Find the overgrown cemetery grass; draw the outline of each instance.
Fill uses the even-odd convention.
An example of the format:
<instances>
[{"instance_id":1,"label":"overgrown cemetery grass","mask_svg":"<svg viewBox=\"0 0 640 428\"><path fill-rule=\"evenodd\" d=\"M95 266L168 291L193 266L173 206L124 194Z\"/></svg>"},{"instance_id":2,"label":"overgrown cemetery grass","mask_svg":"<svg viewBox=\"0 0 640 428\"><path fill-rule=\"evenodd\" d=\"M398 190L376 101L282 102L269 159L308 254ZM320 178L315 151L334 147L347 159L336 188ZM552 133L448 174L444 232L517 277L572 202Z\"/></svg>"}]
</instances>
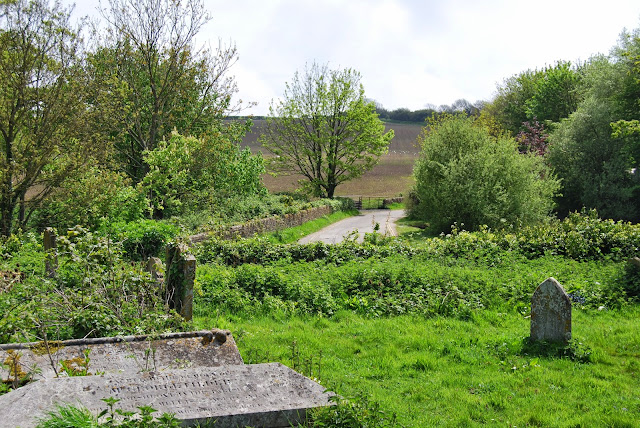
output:
<instances>
[{"instance_id":1,"label":"overgrown cemetery grass","mask_svg":"<svg viewBox=\"0 0 640 428\"><path fill-rule=\"evenodd\" d=\"M398 424L409 427L430 426L545 426L634 427L640 419L640 394L637 387L640 377L640 335L637 323L640 311L637 306L619 311L574 310L574 338L571 355L547 354L527 346L529 322L525 314L478 309L467 320L445 317L425 318L418 316L403 316L372 318L342 310L332 317L310 316L281 317L220 314L216 317L198 317L195 323L198 328L221 327L232 329L245 363L279 361L319 380L323 385L345 397L376 401L387 416L396 415Z\"/></svg>"},{"instance_id":2,"label":"overgrown cemetery grass","mask_svg":"<svg viewBox=\"0 0 640 428\"><path fill-rule=\"evenodd\" d=\"M321 382L350 402L317 414L318 426L334 426L348 414L359 423L344 426L458 426L633 427L640 418L640 341L637 270L631 277L627 257L637 253L640 236L637 226L599 220L592 212L540 227L499 233L486 230L473 233L455 231L451 235L426 239L419 245L369 236L361 246L350 241L340 245L280 246L256 240L239 243L210 243L197 254L203 263L198 272L195 326L227 328L233 332L246 363L280 361ZM531 294L548 276L556 277L568 292L573 302L573 339L568 346L529 342Z\"/></svg>"},{"instance_id":3,"label":"overgrown cemetery grass","mask_svg":"<svg viewBox=\"0 0 640 428\"><path fill-rule=\"evenodd\" d=\"M586 212L542 225L495 231L484 228L473 233L454 228L450 234L430 238L419 232L408 241L368 234L362 244L348 240L340 244L278 244L264 237L233 241L212 239L192 248L199 262L194 292L194 322L188 325L166 308L154 284L133 256L139 255L136 234L120 242L76 228L59 237L59 268L56 278L42 277L45 255L39 238L31 234L0 241L4 273L16 281L4 284L0 294L0 337L5 341L33 341L45 335L56 339L221 328L231 329L246 363L279 361L317 380L344 398L337 407L316 412L311 426L377 427L394 426L456 426L633 427L640 418L640 305L640 269L626 261L640 249L640 226L598 219L596 212ZM531 293L550 275L561 283L573 301L573 341L567 346L529 343Z\"/></svg>"}]
</instances>

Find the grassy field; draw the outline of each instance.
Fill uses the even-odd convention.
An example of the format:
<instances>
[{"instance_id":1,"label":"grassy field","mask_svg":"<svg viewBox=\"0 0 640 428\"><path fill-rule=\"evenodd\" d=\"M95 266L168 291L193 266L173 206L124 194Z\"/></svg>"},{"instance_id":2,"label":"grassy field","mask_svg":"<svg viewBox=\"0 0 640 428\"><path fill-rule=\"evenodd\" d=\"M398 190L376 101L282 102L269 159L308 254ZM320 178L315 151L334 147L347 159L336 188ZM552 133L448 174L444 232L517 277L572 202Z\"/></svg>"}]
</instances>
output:
<instances>
[{"instance_id":1,"label":"grassy field","mask_svg":"<svg viewBox=\"0 0 640 428\"><path fill-rule=\"evenodd\" d=\"M404 224L412 238L405 243L391 240L378 246L371 244L309 247L262 245L259 241L217 244L199 253L198 288L194 302L195 328L226 328L232 331L246 363L278 361L322 383L327 388L350 400L357 422L338 426L472 427L477 426L518 427L636 427L640 416L640 304L639 272L632 275L626 259L637 251L640 235L637 226L607 222L588 215L575 215L560 222L537 226L531 231L518 228L518 235L483 232L454 234L429 240L410 222ZM531 296L538 285L550 276L558 279L573 300L572 339L569 345L529 342ZM363 420L384 412L386 423ZM334 421L321 426L337 426Z\"/></svg>"},{"instance_id":2,"label":"grassy field","mask_svg":"<svg viewBox=\"0 0 640 428\"><path fill-rule=\"evenodd\" d=\"M378 165L372 170L358 179L345 183L338 187L336 194L340 196L372 196L391 197L407 193L413 183L412 170L419 151L416 141L422 129L421 125L389 123L385 125L388 130L393 128L395 136L391 143L388 154L382 157ZM263 177L265 185L271 193L286 191L292 191L298 188L298 181L304 177L298 176L282 176L274 177L266 173ZM242 143L243 147L249 147L254 152L265 150L258 144L258 138L265 124L265 120L255 120L252 132L248 133Z\"/></svg>"},{"instance_id":3,"label":"grassy field","mask_svg":"<svg viewBox=\"0 0 640 428\"><path fill-rule=\"evenodd\" d=\"M521 314L478 311L467 321L448 318L427 319L409 316L373 319L343 311L330 318L317 317L273 318L198 318L195 322L198 328L226 327L233 331L245 363L279 361L317 379L325 386L349 398L366 397L379 403L387 414L396 413L399 425L409 427L445 426L556 427L635 427L640 419L640 332L636 325L640 310L637 306L624 311L574 310L574 354L563 357L528 347L529 319Z\"/></svg>"}]
</instances>

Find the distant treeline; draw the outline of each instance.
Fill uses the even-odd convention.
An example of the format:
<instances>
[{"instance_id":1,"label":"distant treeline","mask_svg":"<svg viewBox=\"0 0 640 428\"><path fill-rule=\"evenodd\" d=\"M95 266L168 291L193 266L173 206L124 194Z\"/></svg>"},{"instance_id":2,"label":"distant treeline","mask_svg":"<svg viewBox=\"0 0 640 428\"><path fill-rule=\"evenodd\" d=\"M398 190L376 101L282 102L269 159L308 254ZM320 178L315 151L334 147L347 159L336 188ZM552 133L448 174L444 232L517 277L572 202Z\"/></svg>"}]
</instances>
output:
<instances>
[{"instance_id":1,"label":"distant treeline","mask_svg":"<svg viewBox=\"0 0 640 428\"><path fill-rule=\"evenodd\" d=\"M483 101L472 103L464 99L460 99L449 105L442 105L438 106L427 104L424 109L412 111L406 108L399 108L391 111L386 109L378 103L376 103L376 110L380 119L387 121L410 122L421 123L435 114L446 113L462 112L468 115L478 115L484 103Z\"/></svg>"},{"instance_id":2,"label":"distant treeline","mask_svg":"<svg viewBox=\"0 0 640 428\"><path fill-rule=\"evenodd\" d=\"M431 117L435 114L460 112L465 113L470 116L479 114L485 103L484 101L479 101L472 103L464 99L458 99L450 105L445 105L436 106L431 104L427 104L424 109L412 111L407 108L400 108L393 110L387 110L379 103L374 101L379 118L384 121L404 122L413 123L423 123L426 119ZM267 116L251 116L251 119L258 120L265 120ZM234 119L240 118L245 119L249 117L234 117Z\"/></svg>"}]
</instances>

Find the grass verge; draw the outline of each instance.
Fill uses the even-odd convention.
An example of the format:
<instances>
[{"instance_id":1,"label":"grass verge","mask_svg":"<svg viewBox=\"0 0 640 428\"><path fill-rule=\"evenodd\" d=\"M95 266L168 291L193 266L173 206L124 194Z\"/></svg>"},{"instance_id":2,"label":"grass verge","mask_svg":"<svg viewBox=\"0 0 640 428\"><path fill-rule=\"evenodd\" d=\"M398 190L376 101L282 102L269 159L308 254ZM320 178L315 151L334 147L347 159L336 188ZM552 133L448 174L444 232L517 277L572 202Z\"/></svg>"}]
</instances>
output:
<instances>
[{"instance_id":1,"label":"grass verge","mask_svg":"<svg viewBox=\"0 0 640 428\"><path fill-rule=\"evenodd\" d=\"M278 231L267 233L262 236L268 239L270 242L284 244L293 243L305 236L320 230L328 225L358 214L358 210L351 210L347 211L338 211L306 223L302 225Z\"/></svg>"},{"instance_id":2,"label":"grass verge","mask_svg":"<svg viewBox=\"0 0 640 428\"><path fill-rule=\"evenodd\" d=\"M560 427L579 426L603 427L607 426L632 427L640 420L640 393L637 387L640 377L640 332L637 328L640 307L636 305L619 311L574 310L573 333L574 340L568 350L549 347L535 348L528 345L529 319L521 314L479 310L468 320L406 316L371 319L344 310L329 318L314 316L285 318L218 315L213 318L195 318L196 328L231 328L246 363L279 361L304 373L345 397L366 397L378 403L387 414L395 413L399 424L409 427L426 426L534 426Z\"/></svg>"}]
</instances>

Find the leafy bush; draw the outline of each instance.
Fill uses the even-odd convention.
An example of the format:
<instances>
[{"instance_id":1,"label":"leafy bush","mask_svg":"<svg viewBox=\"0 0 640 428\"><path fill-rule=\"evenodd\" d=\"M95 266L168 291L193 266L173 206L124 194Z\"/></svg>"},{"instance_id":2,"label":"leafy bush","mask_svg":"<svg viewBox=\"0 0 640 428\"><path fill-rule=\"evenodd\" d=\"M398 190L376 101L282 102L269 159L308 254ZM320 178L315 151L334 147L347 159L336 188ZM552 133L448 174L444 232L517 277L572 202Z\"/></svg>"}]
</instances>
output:
<instances>
[{"instance_id":1,"label":"leafy bush","mask_svg":"<svg viewBox=\"0 0 640 428\"><path fill-rule=\"evenodd\" d=\"M209 312L212 308L227 313L262 314L284 313L291 314L320 314L329 316L340 310L348 310L370 317L416 314L428 317L436 315L452 316L466 319L476 310L486 308L527 313L532 293L539 284L551 275L559 280L579 305L588 307L617 306L624 300L624 294L618 289L616 279L623 269L620 264L603 265L599 262L578 262L558 256L546 256L533 261L515 253L502 251L494 253L491 257L474 259L424 253L409 258L401 255L389 255L384 258L353 259L337 265L323 260L280 263L263 265L247 264L236 267L214 264L200 265L197 276L198 288L195 310Z\"/></svg>"},{"instance_id":2,"label":"leafy bush","mask_svg":"<svg viewBox=\"0 0 640 428\"><path fill-rule=\"evenodd\" d=\"M374 257L386 257L394 254L413 255L415 250L402 241L392 238L384 238L376 242L365 242L361 244L351 240L346 240L338 244L329 244L321 242L316 242L308 244L275 244L264 238L254 238L245 240L229 241L213 239L204 242L196 248L195 253L199 263L206 263L214 261L228 265L239 265L247 263L266 264L284 264L299 261L307 261L322 260L328 263L341 264L350 260Z\"/></svg>"},{"instance_id":3,"label":"leafy bush","mask_svg":"<svg viewBox=\"0 0 640 428\"><path fill-rule=\"evenodd\" d=\"M576 260L609 260L620 261L637 255L640 248L640 226L626 222L600 219L596 211L592 210L579 213L572 213L561 221L551 219L543 224L511 229L493 230L482 226L478 232L467 232L454 225L450 234L426 240L416 251L420 253L427 253L468 258L491 258L493 254L505 251L518 253L532 259L548 255L560 255Z\"/></svg>"},{"instance_id":4,"label":"leafy bush","mask_svg":"<svg viewBox=\"0 0 640 428\"><path fill-rule=\"evenodd\" d=\"M262 184L260 176L264 171L264 163L261 154L252 155L249 149L243 149L221 130L203 138L185 137L174 131L167 141L162 141L155 149L145 152L144 161L150 168L142 182L142 186L151 196L153 206L156 216L167 217L185 212L187 201L189 209L202 208L217 198L232 195L252 196L266 194L266 190Z\"/></svg>"},{"instance_id":5,"label":"leafy bush","mask_svg":"<svg viewBox=\"0 0 640 428\"><path fill-rule=\"evenodd\" d=\"M31 271L22 271L25 277L0 295L0 311L3 315L0 321L0 343L42 340L61 340L75 338L151 333L184 328L182 321L175 312L170 312L163 301L161 292L141 264L129 262L123 258L124 249L117 242L77 227L58 237L58 267L56 277L44 277L44 253L40 253L40 267ZM22 246L27 252L30 248L30 244ZM14 258L21 258L21 254L15 254Z\"/></svg>"},{"instance_id":6,"label":"leafy bush","mask_svg":"<svg viewBox=\"0 0 640 428\"><path fill-rule=\"evenodd\" d=\"M515 140L505 137L492 137L487 129L474 123L474 118L444 115L430 122L423 138L421 153L414 170L416 181L412 199L415 203L409 207L411 216L428 222L434 232L445 232L456 222L469 230L476 230L482 225L497 228L513 225L529 225L540 221L548 215L553 205L552 198L559 188L559 183L552 175L539 156L519 153Z\"/></svg>"},{"instance_id":7,"label":"leafy bush","mask_svg":"<svg viewBox=\"0 0 640 428\"><path fill-rule=\"evenodd\" d=\"M167 243L176 238L179 232L179 227L165 222L150 220L139 220L134 222L122 223L105 224L102 228L101 232L109 236L117 238L121 242L126 256L133 260L143 260L153 256L159 256Z\"/></svg>"},{"instance_id":8,"label":"leafy bush","mask_svg":"<svg viewBox=\"0 0 640 428\"><path fill-rule=\"evenodd\" d=\"M186 213L171 220L191 231L217 231L231 225L245 223L255 219L292 214L303 210L321 206L330 206L333 211L343 210L354 203L348 199L321 199L310 201L305 197L294 193L286 193L284 194L268 194L257 196L250 195L230 196L214 201L206 210L196 213Z\"/></svg>"},{"instance_id":9,"label":"leafy bush","mask_svg":"<svg viewBox=\"0 0 640 428\"><path fill-rule=\"evenodd\" d=\"M94 230L106 219L113 222L119 221L128 222L144 218L149 212L149 203L143 194L130 185L130 181L121 174L116 172L91 167L78 176L68 180L49 197L44 201L41 208L35 211L29 223L34 228L55 227L61 229L79 225Z\"/></svg>"},{"instance_id":10,"label":"leafy bush","mask_svg":"<svg viewBox=\"0 0 640 428\"><path fill-rule=\"evenodd\" d=\"M198 272L199 300L204 306L232 312L271 313L318 313L329 315L345 308L371 317L412 313L428 316L437 314L466 318L478 308L528 311L532 291L550 275L560 280L576 305L591 307L616 307L637 295L637 276L624 273L624 264L609 261L621 261L637 253L640 242L640 226L600 219L595 212L573 213L562 221L550 221L546 224L519 229L493 231L485 227L477 232L468 232L454 228L451 234L429 239L416 249L396 239L369 240L361 244L349 240L335 246L322 243L275 245L261 239L207 242L198 247L197 256L201 263L211 263Z\"/></svg>"},{"instance_id":11,"label":"leafy bush","mask_svg":"<svg viewBox=\"0 0 640 428\"><path fill-rule=\"evenodd\" d=\"M637 263L630 262L625 266L625 270L620 280L621 287L624 292L626 296L634 300L640 300L640 267Z\"/></svg>"}]
</instances>

